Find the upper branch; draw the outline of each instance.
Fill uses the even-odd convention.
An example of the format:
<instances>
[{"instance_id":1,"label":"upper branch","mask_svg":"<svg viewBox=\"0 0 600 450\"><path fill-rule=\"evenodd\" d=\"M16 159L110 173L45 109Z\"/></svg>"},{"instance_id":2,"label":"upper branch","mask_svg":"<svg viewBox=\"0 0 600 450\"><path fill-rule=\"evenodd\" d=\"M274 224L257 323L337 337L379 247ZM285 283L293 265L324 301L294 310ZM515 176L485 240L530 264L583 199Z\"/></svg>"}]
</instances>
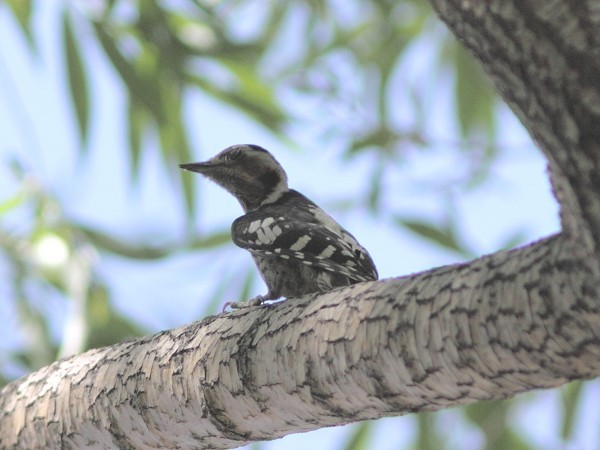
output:
<instances>
[{"instance_id":1,"label":"upper branch","mask_svg":"<svg viewBox=\"0 0 600 450\"><path fill-rule=\"evenodd\" d=\"M325 426L422 410L432 410L482 399L504 398L529 389L556 386L570 380L600 376L600 298L584 261L565 256L561 235L526 247L485 257L468 264L444 267L408 277L365 283L319 295L312 295L272 305L207 318L201 322L142 339L92 351L56 363L11 384L0 393L0 448L79 448L94 444L102 448L225 448Z\"/></svg>"},{"instance_id":2,"label":"upper branch","mask_svg":"<svg viewBox=\"0 0 600 450\"><path fill-rule=\"evenodd\" d=\"M566 234L598 257L600 253L600 34L600 9L596 0L549 1L541 2L533 0L505 0L484 2L473 0L430 0L439 15L482 64L503 97L523 123L549 160L553 183L561 208L563 228Z\"/></svg>"}]
</instances>

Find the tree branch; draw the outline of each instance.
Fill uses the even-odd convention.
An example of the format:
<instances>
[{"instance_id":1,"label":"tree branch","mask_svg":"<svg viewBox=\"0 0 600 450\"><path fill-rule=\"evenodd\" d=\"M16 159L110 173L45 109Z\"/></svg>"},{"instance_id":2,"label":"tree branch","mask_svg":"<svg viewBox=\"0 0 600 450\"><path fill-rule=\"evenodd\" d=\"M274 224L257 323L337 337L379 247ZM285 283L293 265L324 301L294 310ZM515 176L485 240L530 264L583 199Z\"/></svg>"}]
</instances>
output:
<instances>
[{"instance_id":1,"label":"tree branch","mask_svg":"<svg viewBox=\"0 0 600 450\"><path fill-rule=\"evenodd\" d=\"M481 63L502 96L522 122L549 160L553 185L560 203L563 231L579 241L581 245L600 257L600 116L600 11L595 0L549 1L513 0L490 2L467 0L430 0L440 17Z\"/></svg>"},{"instance_id":2,"label":"tree branch","mask_svg":"<svg viewBox=\"0 0 600 450\"><path fill-rule=\"evenodd\" d=\"M411 276L358 285L317 296L308 296L272 305L213 316L191 325L62 360L6 387L0 396L0 447L53 448L96 446L104 448L226 448L326 426L423 410L431 410L493 398L507 398L525 390L558 386L570 380L600 376L600 305L583 264L564 255L562 237L556 236L523 248L485 257L468 264L445 267Z\"/></svg>"},{"instance_id":3,"label":"tree branch","mask_svg":"<svg viewBox=\"0 0 600 450\"><path fill-rule=\"evenodd\" d=\"M62 360L5 387L0 394L0 447L50 448L94 446L104 448L157 447L224 448L326 426L422 410L430 410L487 399L508 397L529 389L558 386L570 380L600 376L600 192L600 82L600 11L592 0L544 3L522 0L483 3L470 0L431 0L441 17L478 57L500 91L534 137L549 160L554 188L561 206L563 233L517 250L496 253L467 264L445 267L407 277L380 281L209 318L189 326Z\"/></svg>"}]
</instances>

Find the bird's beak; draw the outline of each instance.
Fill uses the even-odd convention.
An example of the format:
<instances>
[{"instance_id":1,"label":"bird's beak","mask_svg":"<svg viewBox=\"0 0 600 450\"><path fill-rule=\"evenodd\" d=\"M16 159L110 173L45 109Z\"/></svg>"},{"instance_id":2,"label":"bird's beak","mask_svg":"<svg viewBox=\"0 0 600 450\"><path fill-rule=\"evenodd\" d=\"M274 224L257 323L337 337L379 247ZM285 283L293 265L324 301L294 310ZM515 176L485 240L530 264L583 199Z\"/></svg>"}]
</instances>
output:
<instances>
[{"instance_id":1,"label":"bird's beak","mask_svg":"<svg viewBox=\"0 0 600 450\"><path fill-rule=\"evenodd\" d=\"M179 167L184 170L190 171L203 174L216 165L210 161L192 163L180 164Z\"/></svg>"}]
</instances>

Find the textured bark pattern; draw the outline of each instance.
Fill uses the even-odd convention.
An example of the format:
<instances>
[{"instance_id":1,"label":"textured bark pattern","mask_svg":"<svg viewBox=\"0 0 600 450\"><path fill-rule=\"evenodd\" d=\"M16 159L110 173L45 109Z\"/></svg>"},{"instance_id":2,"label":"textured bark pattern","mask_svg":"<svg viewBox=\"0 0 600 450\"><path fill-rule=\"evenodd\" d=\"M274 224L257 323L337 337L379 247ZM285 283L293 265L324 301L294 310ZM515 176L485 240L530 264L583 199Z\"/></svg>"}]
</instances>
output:
<instances>
[{"instance_id":1,"label":"textured bark pattern","mask_svg":"<svg viewBox=\"0 0 600 450\"><path fill-rule=\"evenodd\" d=\"M553 175L553 183L561 204L563 230L580 239L583 245L600 255L600 123L600 3L596 0L550 0L546 1L520 0L497 0L484 2L476 0L430 0L442 19L481 63L499 91L548 157Z\"/></svg>"},{"instance_id":2,"label":"textured bark pattern","mask_svg":"<svg viewBox=\"0 0 600 450\"><path fill-rule=\"evenodd\" d=\"M407 277L362 284L324 294L207 318L203 322L60 361L6 387L0 394L0 448L224 448L326 426L422 410L431 410L487 399L509 397L525 390L558 386L570 380L600 376L600 208L600 5L597 1L555 1L499 0L487 2L464 0L431 0L440 15L481 61L499 89L549 158L553 185L561 206L562 234L510 252L502 252L462 265L450 266Z\"/></svg>"},{"instance_id":3,"label":"textured bark pattern","mask_svg":"<svg viewBox=\"0 0 600 450\"><path fill-rule=\"evenodd\" d=\"M6 387L0 398L0 447L39 448L233 448L250 441L276 438L294 432L422 410L432 410L485 399L509 397L526 390L558 386L570 380L590 378L600 375L600 306L595 283L581 262L564 257L560 236L518 250L503 252L463 265L445 267L410 277L363 284L325 294L208 318L199 323L61 361Z\"/></svg>"}]
</instances>

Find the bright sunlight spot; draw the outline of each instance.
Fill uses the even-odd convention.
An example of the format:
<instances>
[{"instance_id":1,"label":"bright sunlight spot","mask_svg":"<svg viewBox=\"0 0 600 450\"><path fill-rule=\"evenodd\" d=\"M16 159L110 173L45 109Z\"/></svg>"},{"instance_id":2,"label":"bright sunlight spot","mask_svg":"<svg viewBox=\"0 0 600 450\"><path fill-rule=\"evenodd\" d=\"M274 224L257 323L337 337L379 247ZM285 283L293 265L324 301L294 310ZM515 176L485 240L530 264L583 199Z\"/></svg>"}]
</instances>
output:
<instances>
[{"instance_id":1,"label":"bright sunlight spot","mask_svg":"<svg viewBox=\"0 0 600 450\"><path fill-rule=\"evenodd\" d=\"M54 233L48 233L43 236L34 244L33 253L36 262L41 266L48 268L56 268L65 264L69 255L69 250L67 245L63 239Z\"/></svg>"}]
</instances>

